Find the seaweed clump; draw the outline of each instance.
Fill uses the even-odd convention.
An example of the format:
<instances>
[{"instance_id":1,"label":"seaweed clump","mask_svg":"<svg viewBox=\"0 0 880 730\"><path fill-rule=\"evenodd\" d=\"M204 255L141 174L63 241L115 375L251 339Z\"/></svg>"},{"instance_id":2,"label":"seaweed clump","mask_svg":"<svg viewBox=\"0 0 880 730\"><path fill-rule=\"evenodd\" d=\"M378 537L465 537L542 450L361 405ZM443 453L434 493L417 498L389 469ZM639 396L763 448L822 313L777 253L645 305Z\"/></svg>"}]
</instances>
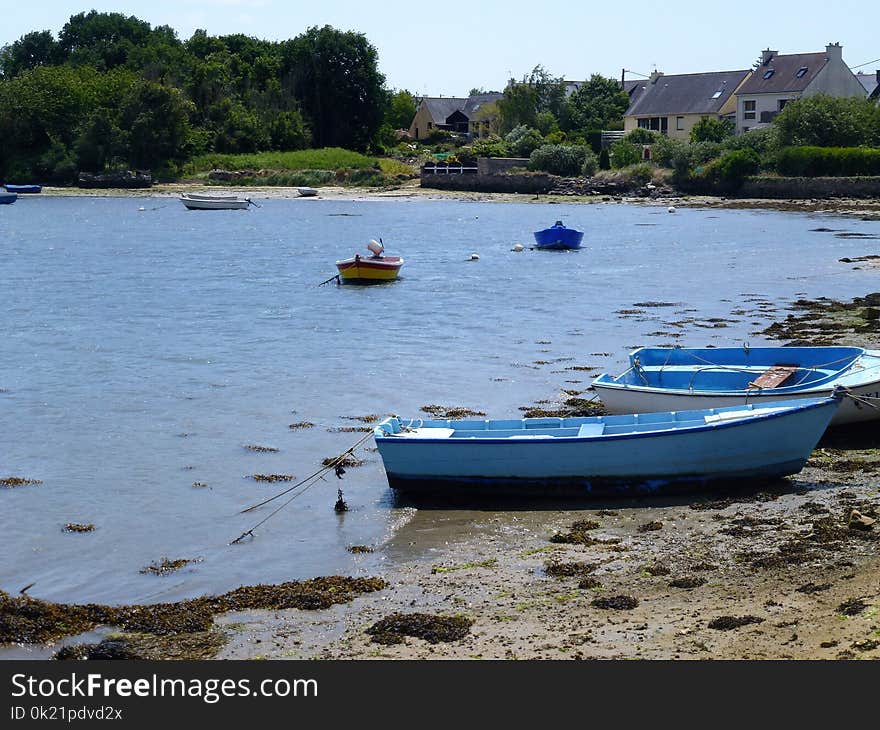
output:
<instances>
[{"instance_id":1,"label":"seaweed clump","mask_svg":"<svg viewBox=\"0 0 880 730\"><path fill-rule=\"evenodd\" d=\"M171 559L164 557L160 560L154 562L140 570L141 574L167 575L180 569L191 563L200 562L202 559Z\"/></svg>"},{"instance_id":2,"label":"seaweed clump","mask_svg":"<svg viewBox=\"0 0 880 730\"><path fill-rule=\"evenodd\" d=\"M663 521L651 521L650 522L639 525L637 529L638 532L642 533L661 530L663 527Z\"/></svg>"},{"instance_id":3,"label":"seaweed clump","mask_svg":"<svg viewBox=\"0 0 880 730\"><path fill-rule=\"evenodd\" d=\"M578 520L571 524L568 532L562 533L556 533L550 538L550 542L568 544L579 544L590 545L602 541L587 534L591 531L599 529L600 525L597 521L591 520Z\"/></svg>"},{"instance_id":4,"label":"seaweed clump","mask_svg":"<svg viewBox=\"0 0 880 730\"><path fill-rule=\"evenodd\" d=\"M279 449L275 447L264 446L253 444L245 444L244 447L246 450L251 451L257 453L275 453L279 452Z\"/></svg>"},{"instance_id":5,"label":"seaweed clump","mask_svg":"<svg viewBox=\"0 0 880 730\"><path fill-rule=\"evenodd\" d=\"M454 420L471 417L482 416L486 416L485 412L480 411L458 406L449 407L440 405L430 405L422 406L420 410L433 416L438 419L449 419Z\"/></svg>"},{"instance_id":6,"label":"seaweed clump","mask_svg":"<svg viewBox=\"0 0 880 730\"><path fill-rule=\"evenodd\" d=\"M254 481L271 483L284 482L289 482L295 479L295 475L281 474L254 474L250 476Z\"/></svg>"},{"instance_id":7,"label":"seaweed clump","mask_svg":"<svg viewBox=\"0 0 880 730\"><path fill-rule=\"evenodd\" d=\"M372 636L372 642L387 645L403 643L405 636L420 638L433 644L462 640L469 632L474 620L460 615L451 616L435 615L420 613L393 613L377 622L367 629L366 633Z\"/></svg>"},{"instance_id":8,"label":"seaweed clump","mask_svg":"<svg viewBox=\"0 0 880 730\"><path fill-rule=\"evenodd\" d=\"M90 523L71 523L66 524L63 529L65 532L78 533L83 533L90 532L95 530L95 525Z\"/></svg>"},{"instance_id":9,"label":"seaweed clump","mask_svg":"<svg viewBox=\"0 0 880 730\"><path fill-rule=\"evenodd\" d=\"M861 598L854 598L840 604L837 609L837 613L847 616L856 616L862 613L867 607L867 603Z\"/></svg>"},{"instance_id":10,"label":"seaweed clump","mask_svg":"<svg viewBox=\"0 0 880 730\"><path fill-rule=\"evenodd\" d=\"M352 545L347 547L347 551L353 554L372 553L374 552L374 548L370 546L364 545Z\"/></svg>"},{"instance_id":11,"label":"seaweed clump","mask_svg":"<svg viewBox=\"0 0 880 730\"><path fill-rule=\"evenodd\" d=\"M595 607L603 609L622 610L631 610L635 608L639 605L638 599L632 596L624 595L616 595L618 596L597 597L590 603Z\"/></svg>"},{"instance_id":12,"label":"seaweed clump","mask_svg":"<svg viewBox=\"0 0 880 730\"><path fill-rule=\"evenodd\" d=\"M599 565L595 563L589 563L582 560L577 562L561 563L557 562L549 563L545 566L545 571L547 575L555 578L576 577L584 576L594 571Z\"/></svg>"},{"instance_id":13,"label":"seaweed clump","mask_svg":"<svg viewBox=\"0 0 880 730\"><path fill-rule=\"evenodd\" d=\"M762 623L765 619L751 615L737 617L731 616L721 616L716 618L709 622L708 627L715 630L726 631L735 629L752 624Z\"/></svg>"},{"instance_id":14,"label":"seaweed clump","mask_svg":"<svg viewBox=\"0 0 880 730\"><path fill-rule=\"evenodd\" d=\"M222 633L214 631L202 631L177 635L128 634L113 635L95 644L80 644L63 647L53 655L54 660L189 660L212 659L227 641Z\"/></svg>"},{"instance_id":15,"label":"seaweed clump","mask_svg":"<svg viewBox=\"0 0 880 730\"><path fill-rule=\"evenodd\" d=\"M384 579L376 577L356 578L341 576L330 576L273 585L243 586L219 596L195 598L179 602L144 605L112 606L93 604L61 604L44 601L24 595L13 597L0 590L0 643L45 643L94 629L98 625L116 626L126 631L162 635L188 634L211 630L214 615L227 612L262 609L278 610L295 608L306 610L324 609L336 604L348 603L358 595L385 589L388 584Z\"/></svg>"},{"instance_id":16,"label":"seaweed clump","mask_svg":"<svg viewBox=\"0 0 880 730\"><path fill-rule=\"evenodd\" d=\"M12 488L27 485L37 485L42 484L42 480L25 478L23 477L6 477L4 478L0 478L0 486L7 488Z\"/></svg>"},{"instance_id":17,"label":"seaweed clump","mask_svg":"<svg viewBox=\"0 0 880 730\"><path fill-rule=\"evenodd\" d=\"M682 576L684 577L677 578L670 581L669 586L674 588L691 589L704 585L708 582L706 578L698 576Z\"/></svg>"}]
</instances>

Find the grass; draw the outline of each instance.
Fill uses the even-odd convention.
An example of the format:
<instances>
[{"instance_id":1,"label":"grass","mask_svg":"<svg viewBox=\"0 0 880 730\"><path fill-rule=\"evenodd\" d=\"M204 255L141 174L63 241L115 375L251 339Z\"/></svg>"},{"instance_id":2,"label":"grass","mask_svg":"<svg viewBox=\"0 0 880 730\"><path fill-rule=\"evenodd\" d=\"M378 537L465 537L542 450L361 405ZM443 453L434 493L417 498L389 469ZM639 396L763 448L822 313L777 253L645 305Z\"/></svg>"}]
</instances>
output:
<instances>
[{"instance_id":1,"label":"grass","mask_svg":"<svg viewBox=\"0 0 880 730\"><path fill-rule=\"evenodd\" d=\"M231 171L264 169L296 171L309 170L366 169L376 167L379 161L375 158L366 156L359 153L339 148L324 148L286 152L268 152L244 154L232 154L210 153L194 158L187 166L187 172L191 174L209 171L213 169L223 169Z\"/></svg>"}]
</instances>

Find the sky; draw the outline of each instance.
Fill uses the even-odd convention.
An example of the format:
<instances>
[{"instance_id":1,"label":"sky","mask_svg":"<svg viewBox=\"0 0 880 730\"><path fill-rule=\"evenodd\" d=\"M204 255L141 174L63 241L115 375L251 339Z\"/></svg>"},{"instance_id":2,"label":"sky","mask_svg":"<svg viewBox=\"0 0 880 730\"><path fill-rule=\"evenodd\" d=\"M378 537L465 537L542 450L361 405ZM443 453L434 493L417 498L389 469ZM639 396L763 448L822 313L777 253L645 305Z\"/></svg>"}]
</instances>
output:
<instances>
[{"instance_id":1,"label":"sky","mask_svg":"<svg viewBox=\"0 0 880 730\"><path fill-rule=\"evenodd\" d=\"M861 70L871 73L880 68L880 41L873 2L801 0L749 3L679 0L669 3L639 0L618 3L577 0L473 0L469 3L444 0L309 0L179 0L66 2L61 0L40 0L31 3L8 2L0 15L0 45L9 44L31 30L50 30L56 35L71 15L92 10L134 15L152 25L170 25L185 40L199 27L214 35L241 33L269 40L286 40L315 25L362 32L378 50L380 67L390 88L407 89L417 95L465 96L473 87L501 91L510 77L521 78L539 64L553 76L579 81L595 73L619 79L624 68L628 79L638 79L656 69L668 74L750 68L766 47L785 53L822 51L831 41L842 44L844 60L852 67L867 63Z\"/></svg>"}]
</instances>

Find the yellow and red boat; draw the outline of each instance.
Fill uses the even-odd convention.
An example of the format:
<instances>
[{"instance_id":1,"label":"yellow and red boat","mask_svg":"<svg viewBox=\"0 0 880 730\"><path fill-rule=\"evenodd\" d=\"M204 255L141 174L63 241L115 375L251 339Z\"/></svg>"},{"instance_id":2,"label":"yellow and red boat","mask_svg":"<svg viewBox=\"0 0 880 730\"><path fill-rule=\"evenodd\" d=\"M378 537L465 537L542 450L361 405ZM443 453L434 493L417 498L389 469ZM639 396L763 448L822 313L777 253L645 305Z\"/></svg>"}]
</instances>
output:
<instances>
[{"instance_id":1,"label":"yellow and red boat","mask_svg":"<svg viewBox=\"0 0 880 730\"><path fill-rule=\"evenodd\" d=\"M336 265L340 279L344 283L354 283L358 284L386 282L396 279L400 270L404 263L404 259L399 256L384 256L384 246L380 241L371 240L367 247L371 255L365 257L358 254L351 258L337 261Z\"/></svg>"}]
</instances>

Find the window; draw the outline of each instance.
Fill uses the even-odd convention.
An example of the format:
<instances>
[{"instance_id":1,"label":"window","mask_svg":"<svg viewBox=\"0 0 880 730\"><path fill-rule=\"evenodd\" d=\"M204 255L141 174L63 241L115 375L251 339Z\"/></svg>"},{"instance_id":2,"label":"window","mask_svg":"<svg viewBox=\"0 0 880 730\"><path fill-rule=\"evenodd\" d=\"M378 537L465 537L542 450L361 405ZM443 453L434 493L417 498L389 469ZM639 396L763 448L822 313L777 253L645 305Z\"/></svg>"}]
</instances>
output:
<instances>
[{"instance_id":1,"label":"window","mask_svg":"<svg viewBox=\"0 0 880 730\"><path fill-rule=\"evenodd\" d=\"M768 69L763 75L763 79L767 80L768 79L769 79L774 75L775 71L774 69Z\"/></svg>"},{"instance_id":2,"label":"window","mask_svg":"<svg viewBox=\"0 0 880 730\"><path fill-rule=\"evenodd\" d=\"M804 66L800 67L796 73L796 78L801 78L807 73L808 67Z\"/></svg>"},{"instance_id":3,"label":"window","mask_svg":"<svg viewBox=\"0 0 880 730\"><path fill-rule=\"evenodd\" d=\"M756 119L756 100L745 100L743 104L743 112L744 110L743 119Z\"/></svg>"},{"instance_id":4,"label":"window","mask_svg":"<svg viewBox=\"0 0 880 730\"><path fill-rule=\"evenodd\" d=\"M668 117L647 117L638 119L638 127L655 131L659 131L663 134L667 134L668 124Z\"/></svg>"},{"instance_id":5,"label":"window","mask_svg":"<svg viewBox=\"0 0 880 730\"><path fill-rule=\"evenodd\" d=\"M680 131L684 130L684 117L682 116L677 116L676 119L676 130Z\"/></svg>"},{"instance_id":6,"label":"window","mask_svg":"<svg viewBox=\"0 0 880 730\"><path fill-rule=\"evenodd\" d=\"M428 122L427 125L427 127L429 130L433 128L433 124L432 122Z\"/></svg>"},{"instance_id":7,"label":"window","mask_svg":"<svg viewBox=\"0 0 880 730\"><path fill-rule=\"evenodd\" d=\"M787 103L788 99L779 99L777 103L778 111L782 111Z\"/></svg>"},{"instance_id":8,"label":"window","mask_svg":"<svg viewBox=\"0 0 880 730\"><path fill-rule=\"evenodd\" d=\"M713 99L717 99L721 96L723 92L722 90L718 90L713 94L711 98Z\"/></svg>"}]
</instances>

